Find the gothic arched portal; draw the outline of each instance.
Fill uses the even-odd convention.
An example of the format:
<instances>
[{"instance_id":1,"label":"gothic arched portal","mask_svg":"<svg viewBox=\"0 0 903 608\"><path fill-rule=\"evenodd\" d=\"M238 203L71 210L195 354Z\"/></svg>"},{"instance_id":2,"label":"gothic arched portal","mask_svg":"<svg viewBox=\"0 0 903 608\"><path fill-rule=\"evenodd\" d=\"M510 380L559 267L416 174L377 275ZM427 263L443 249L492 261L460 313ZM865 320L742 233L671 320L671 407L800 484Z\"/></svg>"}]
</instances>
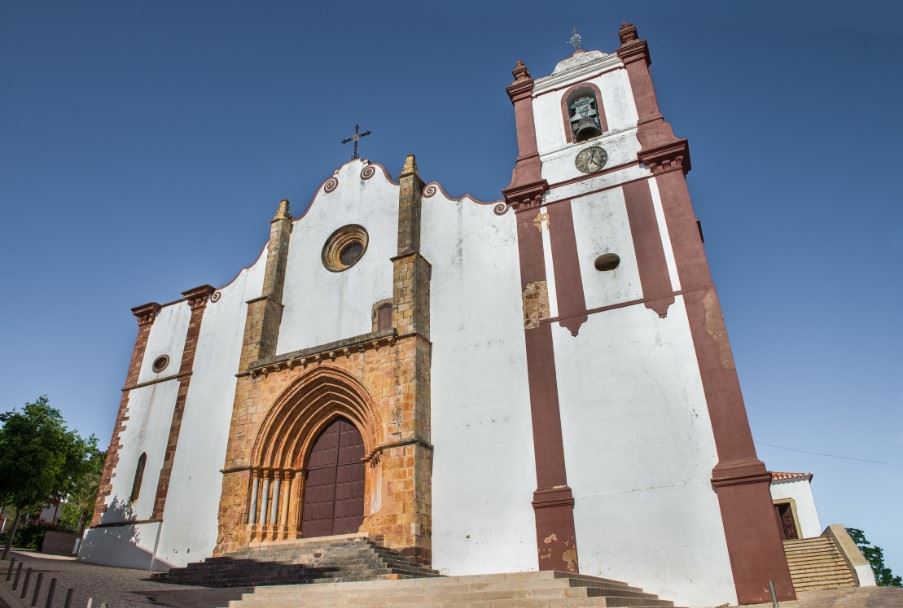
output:
<instances>
[{"instance_id":1,"label":"gothic arched portal","mask_svg":"<svg viewBox=\"0 0 903 608\"><path fill-rule=\"evenodd\" d=\"M365 510L368 483L365 458L378 444L376 437L382 423L366 390L350 375L338 369L323 366L301 377L279 396L262 423L252 453L251 474L246 514L251 540L277 540L358 532L367 514Z\"/></svg>"},{"instance_id":2,"label":"gothic arched portal","mask_svg":"<svg viewBox=\"0 0 903 608\"><path fill-rule=\"evenodd\" d=\"M364 495L364 444L361 434L346 418L338 417L323 429L311 447L306 464L301 529L302 537L311 537L353 533L358 531L363 519Z\"/></svg>"}]
</instances>

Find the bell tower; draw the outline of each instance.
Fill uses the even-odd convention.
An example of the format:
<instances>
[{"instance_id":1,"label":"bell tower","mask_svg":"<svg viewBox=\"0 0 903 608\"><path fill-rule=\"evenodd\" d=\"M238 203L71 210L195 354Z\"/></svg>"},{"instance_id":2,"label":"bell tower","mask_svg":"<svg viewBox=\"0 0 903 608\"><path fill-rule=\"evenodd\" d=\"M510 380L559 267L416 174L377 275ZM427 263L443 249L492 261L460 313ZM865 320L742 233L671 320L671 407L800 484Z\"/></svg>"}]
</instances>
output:
<instances>
[{"instance_id":1,"label":"bell tower","mask_svg":"<svg viewBox=\"0 0 903 608\"><path fill-rule=\"evenodd\" d=\"M573 55L559 62L551 74L535 79L520 60L507 91L514 108L518 153L510 185L503 191L507 206L516 216L530 401L537 482L533 498L539 567L608 576L643 583L643 569L669 570L669 576L690 585L701 577L744 604L769 601L769 581L775 585L778 599L795 598L769 494L770 474L757 458L725 327L685 180L691 162L687 140L676 137L660 111L649 71L650 52L632 24L623 24L619 31L620 46L612 53L582 49L577 32Z\"/></svg>"}]
</instances>

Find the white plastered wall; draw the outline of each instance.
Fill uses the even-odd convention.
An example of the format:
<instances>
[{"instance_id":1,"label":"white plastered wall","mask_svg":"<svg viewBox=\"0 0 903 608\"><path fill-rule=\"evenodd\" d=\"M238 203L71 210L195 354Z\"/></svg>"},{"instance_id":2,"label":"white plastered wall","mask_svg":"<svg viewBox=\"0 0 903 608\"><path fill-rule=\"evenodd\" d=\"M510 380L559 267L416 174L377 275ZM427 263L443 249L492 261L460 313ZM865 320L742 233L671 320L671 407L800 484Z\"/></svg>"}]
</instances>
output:
<instances>
[{"instance_id":1,"label":"white plastered wall","mask_svg":"<svg viewBox=\"0 0 903 608\"><path fill-rule=\"evenodd\" d=\"M180 431L166 502L157 558L166 564L179 566L211 556L216 540L219 502L222 484L221 468L224 462L232 411L233 401L247 311L246 302L261 293L266 260L266 249L251 267L244 270L228 285L220 289L217 301L209 301L204 311Z\"/></svg>"},{"instance_id":2,"label":"white plastered wall","mask_svg":"<svg viewBox=\"0 0 903 608\"><path fill-rule=\"evenodd\" d=\"M162 308L157 315L149 334L137 381L138 384L174 375L179 372L190 316L190 309L185 302L177 302ZM154 372L152 368L153 363L158 357L165 355L169 357L169 364L159 372Z\"/></svg>"},{"instance_id":3,"label":"white plastered wall","mask_svg":"<svg viewBox=\"0 0 903 608\"><path fill-rule=\"evenodd\" d=\"M541 156L554 152L569 145L564 130L564 119L561 108L562 97L570 87L578 83L587 83L596 85L600 91L608 128L605 134L616 134L625 130L631 130L636 127L637 115L626 70L621 68L604 72L588 78L581 76L557 84L554 90L546 91L542 90L542 79L537 81L538 93L534 99L533 106L538 150Z\"/></svg>"},{"instance_id":4,"label":"white plastered wall","mask_svg":"<svg viewBox=\"0 0 903 608\"><path fill-rule=\"evenodd\" d=\"M85 530L82 541L79 547L78 559L87 562L127 568L148 569L154 566L155 570L160 569L153 559L153 552L160 529L160 522L148 522L118 526L89 528Z\"/></svg>"},{"instance_id":5,"label":"white plastered wall","mask_svg":"<svg viewBox=\"0 0 903 608\"><path fill-rule=\"evenodd\" d=\"M127 405L125 427L119 437L119 459L111 479L111 491L105 502L107 509L101 519L101 524L115 524L131 520L149 520L152 515L160 469L167 443L179 383L177 379L169 379L130 390ZM79 551L79 559L90 562L139 568L149 567L157 540L159 522L118 525L87 529ZM177 302L160 310L150 331L139 373L139 383L167 377L178 373L191 311L186 302ZM138 462L142 452L147 454L138 499L132 503L130 498ZM152 363L159 355L169 355L169 366L155 374L151 368Z\"/></svg>"},{"instance_id":6,"label":"white plastered wall","mask_svg":"<svg viewBox=\"0 0 903 608\"><path fill-rule=\"evenodd\" d=\"M440 190L435 196L423 200L421 250L432 266L430 331L432 344L431 404L434 453L432 481L432 566L449 575L532 570L536 568L535 524L531 502L536 483L522 318L518 255L514 214L495 215L491 205L482 205L469 200L449 201Z\"/></svg>"},{"instance_id":7,"label":"white plastered wall","mask_svg":"<svg viewBox=\"0 0 903 608\"><path fill-rule=\"evenodd\" d=\"M572 200L571 205L578 257L581 262L580 271L587 309L591 309L643 298L636 257L633 253L633 244L624 196L621 187ZM595 269L592 263L598 256L606 253L616 253L622 260L616 269L601 273Z\"/></svg>"},{"instance_id":8,"label":"white plastered wall","mask_svg":"<svg viewBox=\"0 0 903 608\"><path fill-rule=\"evenodd\" d=\"M359 160L344 164L337 172L338 187L329 193L320 188L305 215L295 222L291 237L283 296L284 308L278 342L277 355L370 332L372 328L372 307L377 301L391 298L393 288L391 259L397 251L398 186L388 181L379 167L369 180L361 180L360 173L365 164ZM338 273L327 270L322 263L322 247L334 231L348 224L359 224L368 231L369 242L366 252L357 264L347 270Z\"/></svg>"},{"instance_id":9,"label":"white plastered wall","mask_svg":"<svg viewBox=\"0 0 903 608\"><path fill-rule=\"evenodd\" d=\"M108 508L101 522L106 524L129 519L145 520L151 518L159 474L168 440L171 419L179 384L178 379L170 379L129 390L124 429L119 436L119 459L111 480L112 489L106 501ZM186 302L181 301L162 308L157 315L150 330L137 384L178 374L190 316L190 308ZM129 504L137 463L142 453L146 453L145 466L138 498L134 503ZM169 355L169 365L159 373L153 373L151 363L160 355Z\"/></svg>"},{"instance_id":10,"label":"white plastered wall","mask_svg":"<svg viewBox=\"0 0 903 608\"><path fill-rule=\"evenodd\" d=\"M774 502L780 502L788 499L792 500L793 508L800 528L799 532L804 539L821 535L822 530L809 480L799 479L801 480L773 482L770 488L772 498Z\"/></svg>"},{"instance_id":11,"label":"white plastered wall","mask_svg":"<svg viewBox=\"0 0 903 608\"><path fill-rule=\"evenodd\" d=\"M567 475L575 497L575 521L581 572L623 580L683 604L708 606L736 600L718 502L709 480L717 459L709 418L682 298L678 296L664 320L641 304L591 315L576 337L555 324L553 332Z\"/></svg>"},{"instance_id":12,"label":"white plastered wall","mask_svg":"<svg viewBox=\"0 0 903 608\"><path fill-rule=\"evenodd\" d=\"M682 604L707 606L737 602L718 501L710 480L718 458L683 299L678 295L664 319L640 303L590 314L576 337L556 323L552 326L567 476L575 497L574 513L581 573L624 580ZM570 199L582 282L588 310L642 299L643 295L623 191L616 185L650 175L647 168L636 165L588 176L577 171L573 160L580 149L598 144L608 152L607 168L635 163L640 146L636 133L637 115L626 70L621 65L594 77L584 66L537 79L533 110L544 179L553 185L584 177L549 190L544 203ZM600 88L609 129L603 136L577 144L566 143L561 107L562 94L577 82L591 82ZM673 290L679 289L673 256L655 183L649 184ZM612 252L621 256L620 267L601 273L592 266L597 255ZM551 256L546 256L547 276L554 277ZM601 67L612 61L611 56L597 60Z\"/></svg>"}]
</instances>

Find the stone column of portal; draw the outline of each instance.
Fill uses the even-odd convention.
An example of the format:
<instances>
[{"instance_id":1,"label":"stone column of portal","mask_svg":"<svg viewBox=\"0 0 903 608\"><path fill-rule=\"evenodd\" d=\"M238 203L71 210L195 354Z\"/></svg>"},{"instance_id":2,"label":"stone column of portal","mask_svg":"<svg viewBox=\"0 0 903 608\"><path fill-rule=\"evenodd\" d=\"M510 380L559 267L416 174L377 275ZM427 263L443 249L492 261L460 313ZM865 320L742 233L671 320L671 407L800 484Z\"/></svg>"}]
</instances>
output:
<instances>
[{"instance_id":1,"label":"stone column of portal","mask_svg":"<svg viewBox=\"0 0 903 608\"><path fill-rule=\"evenodd\" d=\"M259 475L256 469L253 473L253 479L251 487L250 504L248 512L248 524L252 526L256 525L257 517L258 491L259 489Z\"/></svg>"},{"instance_id":2,"label":"stone column of portal","mask_svg":"<svg viewBox=\"0 0 903 608\"><path fill-rule=\"evenodd\" d=\"M288 538L298 538L300 535L299 523L300 519L303 494L304 474L298 471L291 471L291 478L290 493L287 497L289 504L287 512L287 516L288 520L286 533Z\"/></svg>"},{"instance_id":3,"label":"stone column of portal","mask_svg":"<svg viewBox=\"0 0 903 608\"><path fill-rule=\"evenodd\" d=\"M136 318L138 325L138 330L120 402L100 481L91 524L95 526L101 523L102 516L106 509L106 500L112 491L112 476L119 461L120 435L125 428L127 407L130 393L129 389L137 383L141 366L143 359L149 334L154 321L161 307L158 303L152 302L132 309L132 313Z\"/></svg>"},{"instance_id":4,"label":"stone column of portal","mask_svg":"<svg viewBox=\"0 0 903 608\"><path fill-rule=\"evenodd\" d=\"M269 500L270 482L270 473L265 471L264 473L264 478L262 490L259 503L260 510L259 521L260 525L263 529L261 536L265 536L266 532L266 527L268 523L268 512L267 508Z\"/></svg>"},{"instance_id":5,"label":"stone column of portal","mask_svg":"<svg viewBox=\"0 0 903 608\"><path fill-rule=\"evenodd\" d=\"M252 363L275 354L283 309L282 298L293 221L289 211L289 202L283 199L271 221L263 286L260 297L248 301L244 332L223 473L223 478L218 518L218 535L214 555L237 550L247 545L249 538L249 531L244 521L249 505L247 488L250 484L250 467L263 465L251 461L251 449L258 430L255 423L261 408L270 406L257 399L253 389L254 380L245 373Z\"/></svg>"},{"instance_id":6,"label":"stone column of portal","mask_svg":"<svg viewBox=\"0 0 903 608\"><path fill-rule=\"evenodd\" d=\"M273 471L274 478L273 489L269 520L271 529L270 538L275 540L279 533L280 526L279 523L281 495L280 497L281 479L281 471Z\"/></svg>"},{"instance_id":7,"label":"stone column of portal","mask_svg":"<svg viewBox=\"0 0 903 608\"><path fill-rule=\"evenodd\" d=\"M690 166L687 141L676 137L660 113L648 68L650 61L647 43L639 39L634 25L623 24L619 32L621 43L618 54L626 66L638 114L638 138L642 146L637 158L652 171L660 192L665 219L672 246L715 440L718 462L713 470L712 484L718 497L736 592L741 604L769 602L769 581L774 581L778 600L793 600L795 595L770 496L770 475L757 456L717 295L710 274L685 178Z\"/></svg>"},{"instance_id":8,"label":"stone column of portal","mask_svg":"<svg viewBox=\"0 0 903 608\"><path fill-rule=\"evenodd\" d=\"M279 533L278 538L285 539L288 535L288 518L291 501L292 487L293 471L287 470L282 473L283 480L281 493L282 499L280 507L280 515L278 523L279 527Z\"/></svg>"},{"instance_id":9,"label":"stone column of portal","mask_svg":"<svg viewBox=\"0 0 903 608\"><path fill-rule=\"evenodd\" d=\"M423 182L418 175L415 157L408 154L399 177L399 201L397 243L397 254L393 259L393 325L398 337L395 346L394 394L389 403L392 418L398 421L394 446L381 451L379 466L385 479L390 477L397 482L383 487L385 503L393 506L381 509L382 514L371 515L364 524L371 533L383 534L386 544L423 563L431 561L431 495L432 449L430 434L430 387L431 345L429 339L430 281L431 265L420 253L422 196ZM386 512L399 514L386 517Z\"/></svg>"},{"instance_id":10,"label":"stone column of portal","mask_svg":"<svg viewBox=\"0 0 903 608\"><path fill-rule=\"evenodd\" d=\"M555 368L555 358L549 314L549 305L542 237L537 229L541 204L548 185L541 175L541 163L537 148L532 102L533 81L523 62L519 61L512 73L516 80L506 89L514 107L518 144L518 155L510 185L503 190L506 202L515 210L516 217L523 303L528 378L537 484L533 499L536 527L538 565L541 570L562 570L574 572L579 571L576 535L573 514L574 498L567 482Z\"/></svg>"}]
</instances>

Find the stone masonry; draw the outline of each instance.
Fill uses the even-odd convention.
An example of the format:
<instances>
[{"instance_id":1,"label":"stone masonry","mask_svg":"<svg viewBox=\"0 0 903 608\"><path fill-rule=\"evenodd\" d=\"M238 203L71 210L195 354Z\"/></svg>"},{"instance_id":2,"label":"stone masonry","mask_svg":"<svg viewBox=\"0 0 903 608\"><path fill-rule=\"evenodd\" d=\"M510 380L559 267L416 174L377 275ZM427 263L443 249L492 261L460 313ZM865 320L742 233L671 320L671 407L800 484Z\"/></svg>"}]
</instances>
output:
<instances>
[{"instance_id":1,"label":"stone masonry","mask_svg":"<svg viewBox=\"0 0 903 608\"><path fill-rule=\"evenodd\" d=\"M423 563L429 563L431 542L431 487L429 294L430 265L419 253L421 192L423 187L413 156L409 156L400 176L398 248L393 263L392 328L275 356L291 221L286 203L272 221L263 296L249 302L242 354L223 476L216 555L235 552L261 543L299 538L303 506L305 457L319 431L340 414L360 430L365 446L364 519L360 531L382 539L384 545ZM274 502L278 502L276 521L258 522L255 514Z\"/></svg>"}]
</instances>

